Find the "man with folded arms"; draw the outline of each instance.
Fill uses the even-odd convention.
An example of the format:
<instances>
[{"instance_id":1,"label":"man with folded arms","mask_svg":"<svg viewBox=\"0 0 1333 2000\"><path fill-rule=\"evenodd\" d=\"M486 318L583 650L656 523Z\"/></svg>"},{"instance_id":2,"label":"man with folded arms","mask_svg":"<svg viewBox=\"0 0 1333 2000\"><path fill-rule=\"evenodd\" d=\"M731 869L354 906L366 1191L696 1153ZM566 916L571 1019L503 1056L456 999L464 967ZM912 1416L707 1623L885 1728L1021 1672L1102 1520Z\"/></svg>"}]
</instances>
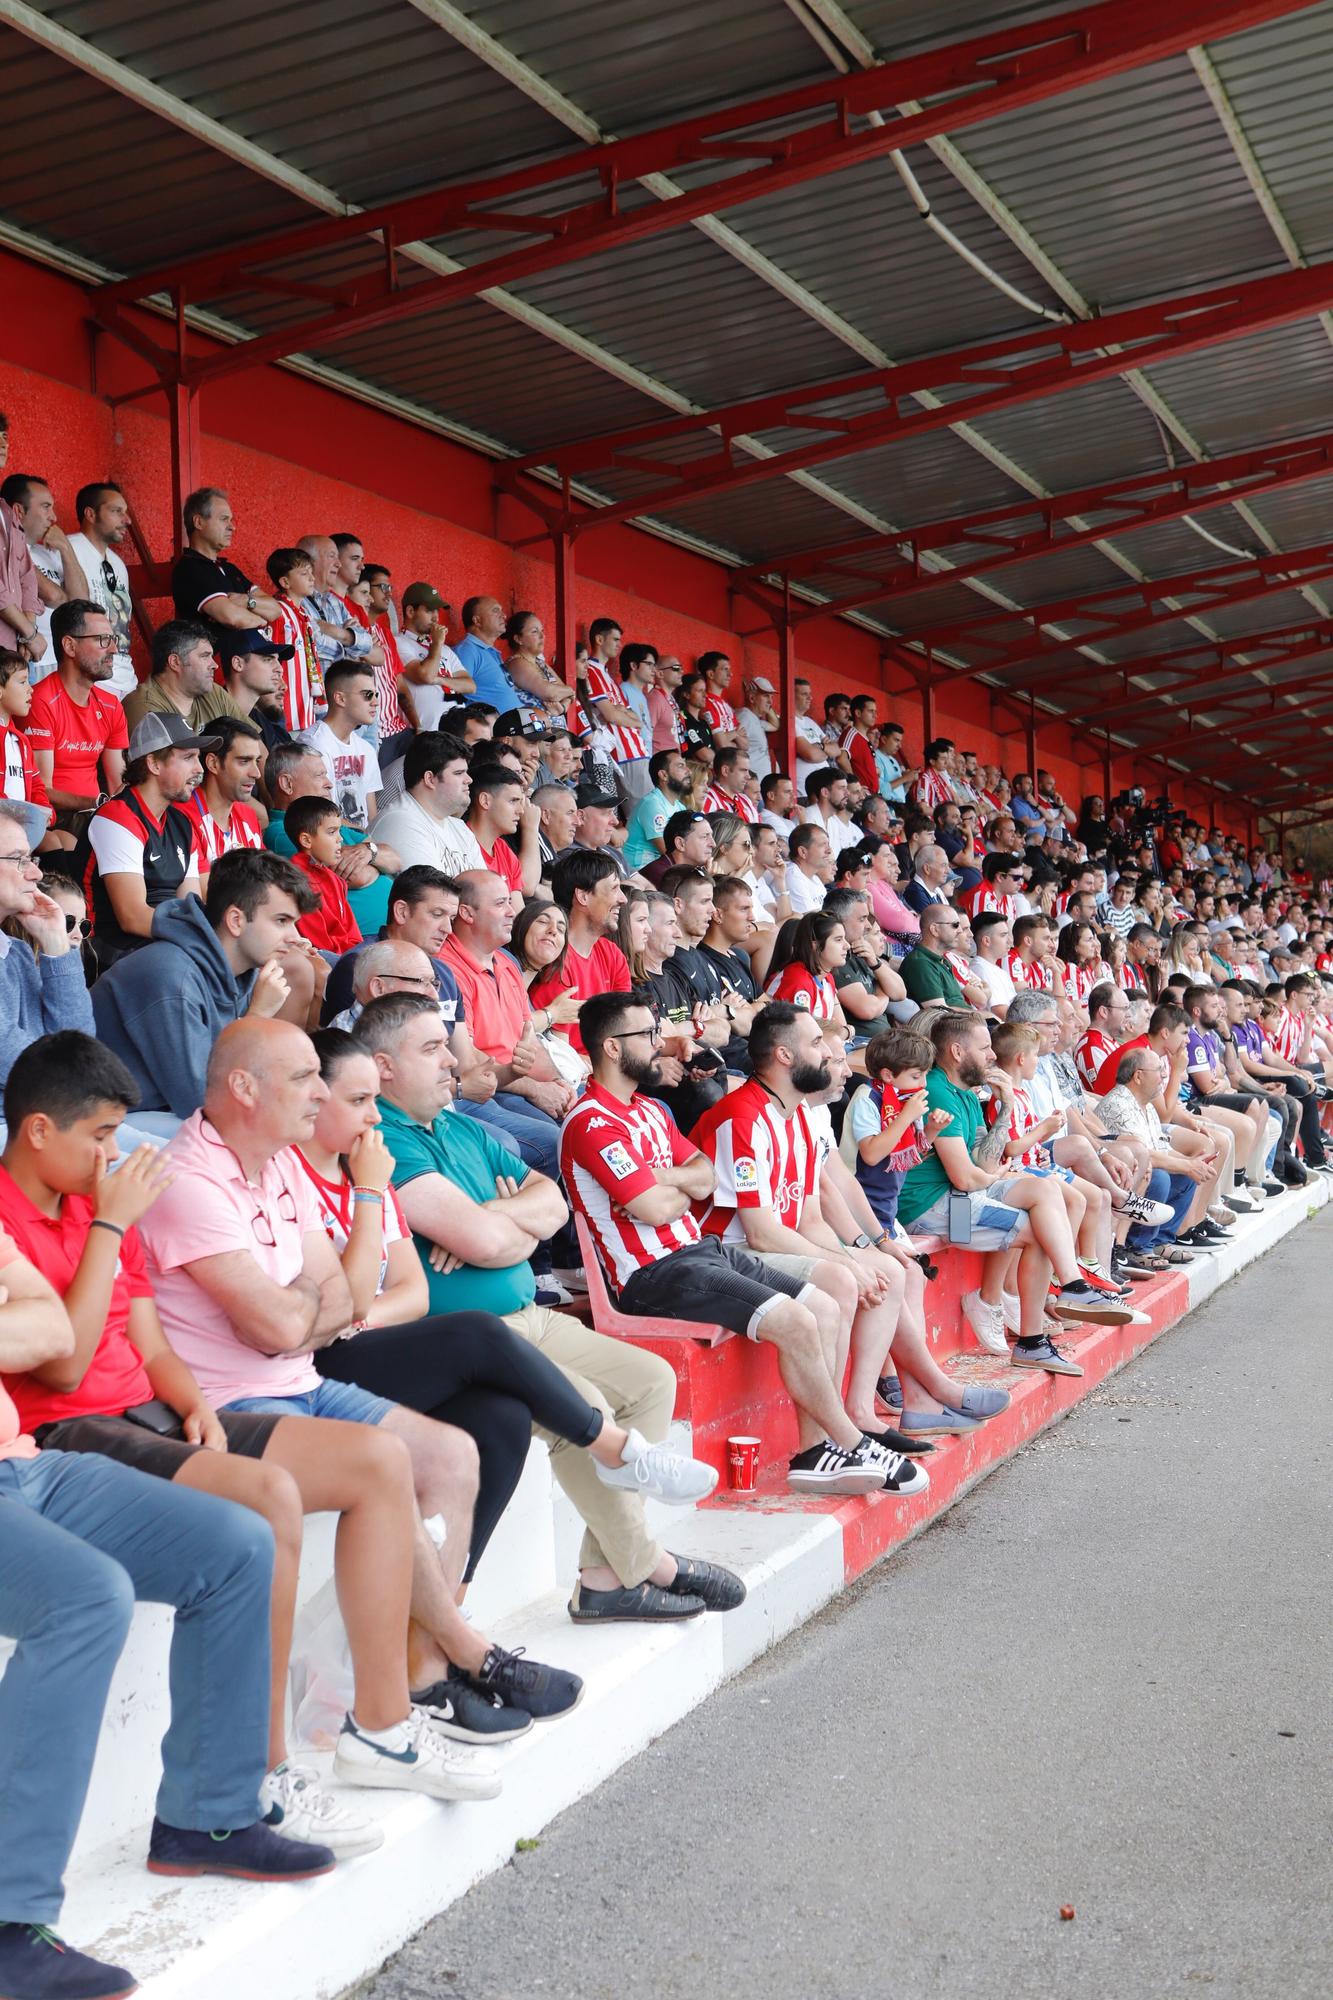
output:
<instances>
[{"instance_id":1,"label":"man with folded arms","mask_svg":"<svg viewBox=\"0 0 1333 2000\"><path fill-rule=\"evenodd\" d=\"M569 1608L574 1621L674 1619L734 1606L745 1595L736 1578L714 1566L670 1554L647 1533L641 1496L654 1494L676 1503L707 1496L716 1480L710 1469L661 1449L674 1406L677 1383L668 1363L536 1302L533 1253L566 1222L567 1210L555 1181L508 1158L483 1129L452 1114L451 1102L456 1065L437 1014L425 1000L403 994L372 1003L361 1017L355 1039L375 1057L381 1080L382 1136L394 1159L395 1187L428 1277L430 1312L490 1311L558 1367L586 1400L629 1434L624 1466L607 1468L543 1428L539 1433L551 1448L553 1472L586 1523L579 1577Z\"/></svg>"},{"instance_id":2,"label":"man with folded arms","mask_svg":"<svg viewBox=\"0 0 1333 2000\"><path fill-rule=\"evenodd\" d=\"M809 1281L767 1264L746 1247L703 1236L694 1211L709 1200L716 1180L712 1161L684 1137L656 1097L661 1030L647 993L625 992L593 997L580 1009L580 1030L592 1067L592 1083L564 1123L561 1144L562 1179L575 1209L586 1225L613 1295L624 1313L723 1326L774 1347L781 1378L796 1408L799 1450L787 1477L792 1489L846 1494L884 1489L888 1454L867 1441L845 1410L840 1391L849 1338L837 1304Z\"/></svg>"}]
</instances>

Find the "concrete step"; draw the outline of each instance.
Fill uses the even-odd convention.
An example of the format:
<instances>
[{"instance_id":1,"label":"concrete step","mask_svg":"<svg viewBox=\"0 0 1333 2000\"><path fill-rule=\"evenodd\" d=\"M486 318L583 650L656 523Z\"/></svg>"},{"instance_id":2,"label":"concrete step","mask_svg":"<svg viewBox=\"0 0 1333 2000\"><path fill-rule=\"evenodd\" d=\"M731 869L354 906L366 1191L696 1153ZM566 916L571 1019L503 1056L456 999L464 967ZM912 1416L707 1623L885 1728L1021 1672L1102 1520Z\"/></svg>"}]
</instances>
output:
<instances>
[{"instance_id":1,"label":"concrete step","mask_svg":"<svg viewBox=\"0 0 1333 2000\"><path fill-rule=\"evenodd\" d=\"M513 1854L515 1840L538 1837L543 1826L891 1550L920 1530L1043 1427L1058 1420L1110 1373L1326 1202L1331 1191L1321 1182L1276 1200L1238 1227L1235 1240L1174 1277L1135 1291L1154 1323L1146 1328L1081 1330L1070 1342L1086 1373L1080 1381L1020 1374L999 1361L960 1350L959 1368L979 1379L1003 1379L1014 1397L1009 1412L964 1440L951 1440L930 1460L931 1488L914 1500L870 1499L810 1501L780 1491L772 1458L764 1489L752 1497L721 1492L705 1508L671 1519L670 1546L732 1567L746 1579L750 1597L740 1610L674 1627L575 1628L565 1614L569 1560L559 1566L560 1585L498 1617L496 1636L582 1673L588 1686L578 1710L497 1753L506 1786L500 1799L482 1806L448 1806L390 1795L362 1794L386 1827L385 1848L311 1884L276 1889L224 1882L176 1883L150 1878L142 1868L147 1817L113 1831L90 1815L71 1876L63 1930L76 1941L135 1969L150 2000L230 2000L245 1990L290 2000L329 2000L372 1970L421 1925ZM148 1613L133 1640L141 1667L165 1628L159 1614ZM541 1477L529 1467L534 1486L515 1517L520 1535L531 1534ZM155 1748L135 1781L149 1792L156 1777ZM544 1532L554 1548L559 1495Z\"/></svg>"}]
</instances>

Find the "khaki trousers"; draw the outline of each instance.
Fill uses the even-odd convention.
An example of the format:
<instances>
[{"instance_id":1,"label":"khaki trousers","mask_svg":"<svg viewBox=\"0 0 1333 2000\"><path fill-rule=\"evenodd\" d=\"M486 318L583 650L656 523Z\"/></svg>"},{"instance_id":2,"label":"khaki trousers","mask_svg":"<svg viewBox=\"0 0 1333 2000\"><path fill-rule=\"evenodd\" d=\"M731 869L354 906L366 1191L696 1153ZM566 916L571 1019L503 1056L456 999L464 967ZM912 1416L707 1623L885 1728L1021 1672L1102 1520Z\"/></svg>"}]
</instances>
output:
<instances>
[{"instance_id":1,"label":"khaki trousers","mask_svg":"<svg viewBox=\"0 0 1333 2000\"><path fill-rule=\"evenodd\" d=\"M625 1429L638 1429L651 1443L665 1439L674 1409L677 1385L674 1371L666 1360L626 1342L602 1335L570 1315L532 1303L519 1312L504 1316L505 1324L552 1360L586 1399ZM534 1433L549 1446L553 1473L585 1522L586 1530L579 1556L580 1569L609 1565L624 1586L633 1587L646 1580L666 1552L647 1532L643 1503L637 1493L603 1483L587 1450L570 1444L537 1425Z\"/></svg>"}]
</instances>

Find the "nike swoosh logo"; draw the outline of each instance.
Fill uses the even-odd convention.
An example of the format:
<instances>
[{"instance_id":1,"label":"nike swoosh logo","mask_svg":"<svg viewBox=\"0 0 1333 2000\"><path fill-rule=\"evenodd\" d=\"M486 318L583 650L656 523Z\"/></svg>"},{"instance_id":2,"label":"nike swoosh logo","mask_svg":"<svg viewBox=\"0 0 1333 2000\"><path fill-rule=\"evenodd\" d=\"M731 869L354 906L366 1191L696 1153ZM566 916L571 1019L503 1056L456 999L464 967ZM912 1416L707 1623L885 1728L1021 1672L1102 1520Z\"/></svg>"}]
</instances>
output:
<instances>
[{"instance_id":1,"label":"nike swoosh logo","mask_svg":"<svg viewBox=\"0 0 1333 2000\"><path fill-rule=\"evenodd\" d=\"M365 1742L381 1756L404 1765L411 1765L419 1761L419 1753L412 1747L400 1752L395 1752L382 1745L371 1743L357 1729L353 1728L347 1732L359 1740Z\"/></svg>"}]
</instances>

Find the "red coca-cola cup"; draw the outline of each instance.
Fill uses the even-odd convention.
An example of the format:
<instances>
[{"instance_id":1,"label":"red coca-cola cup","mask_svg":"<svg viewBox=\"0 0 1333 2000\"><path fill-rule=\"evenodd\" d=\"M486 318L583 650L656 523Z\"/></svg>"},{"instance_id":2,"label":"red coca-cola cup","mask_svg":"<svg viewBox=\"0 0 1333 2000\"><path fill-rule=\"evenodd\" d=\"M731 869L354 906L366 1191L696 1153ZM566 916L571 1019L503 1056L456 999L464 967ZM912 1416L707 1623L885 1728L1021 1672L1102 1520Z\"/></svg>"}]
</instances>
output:
<instances>
[{"instance_id":1,"label":"red coca-cola cup","mask_svg":"<svg viewBox=\"0 0 1333 2000\"><path fill-rule=\"evenodd\" d=\"M758 1437L741 1435L729 1437L727 1443L729 1478L731 1489L738 1492L753 1493L756 1489L760 1442Z\"/></svg>"}]
</instances>

